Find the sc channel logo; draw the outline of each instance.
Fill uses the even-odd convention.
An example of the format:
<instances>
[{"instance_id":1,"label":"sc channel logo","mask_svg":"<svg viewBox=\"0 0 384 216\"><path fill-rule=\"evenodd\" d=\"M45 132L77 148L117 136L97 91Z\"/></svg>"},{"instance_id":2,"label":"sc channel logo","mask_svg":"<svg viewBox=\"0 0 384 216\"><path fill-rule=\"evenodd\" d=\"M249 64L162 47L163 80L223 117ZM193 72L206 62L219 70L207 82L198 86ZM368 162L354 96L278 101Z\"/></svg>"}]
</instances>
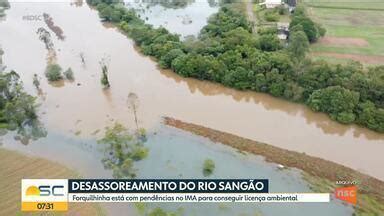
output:
<instances>
[{"instance_id":1,"label":"sc channel logo","mask_svg":"<svg viewBox=\"0 0 384 216\"><path fill-rule=\"evenodd\" d=\"M51 202L60 201L67 201L68 193L68 179L22 179L22 201L53 201Z\"/></svg>"},{"instance_id":2,"label":"sc channel logo","mask_svg":"<svg viewBox=\"0 0 384 216\"><path fill-rule=\"evenodd\" d=\"M40 185L39 187L32 185L27 188L25 194L26 192L26 196L51 196L49 195L56 196L64 196L64 190L63 192L64 186L62 185L52 185L54 186L48 185Z\"/></svg>"}]
</instances>

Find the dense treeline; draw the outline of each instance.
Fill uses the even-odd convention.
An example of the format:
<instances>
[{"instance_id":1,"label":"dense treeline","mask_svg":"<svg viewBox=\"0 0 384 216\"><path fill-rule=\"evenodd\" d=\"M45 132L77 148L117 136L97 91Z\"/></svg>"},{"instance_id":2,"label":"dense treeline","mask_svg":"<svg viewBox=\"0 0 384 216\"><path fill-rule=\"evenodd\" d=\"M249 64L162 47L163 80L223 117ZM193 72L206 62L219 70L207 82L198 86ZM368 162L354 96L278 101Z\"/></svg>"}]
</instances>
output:
<instances>
[{"instance_id":1,"label":"dense treeline","mask_svg":"<svg viewBox=\"0 0 384 216\"><path fill-rule=\"evenodd\" d=\"M326 31L323 27L318 24L314 22L306 15L305 8L300 6L296 8L291 20L289 28L290 28L290 31L294 30L298 28L303 30L307 37L309 41L309 42L313 42L317 41L318 38L324 36L326 32Z\"/></svg>"},{"instance_id":2,"label":"dense treeline","mask_svg":"<svg viewBox=\"0 0 384 216\"><path fill-rule=\"evenodd\" d=\"M102 19L116 23L125 32L140 46L144 54L156 57L162 67L172 69L181 76L213 81L242 90L250 90L269 93L275 96L298 102L305 103L314 110L328 113L333 119L343 123L356 123L380 132L384 132L384 65L366 70L358 63L346 65L334 65L321 61L313 62L303 57L308 47L305 41L313 42L325 32L301 12L294 16L291 25L293 36L289 41L293 42L286 48L281 45L273 29L260 31L258 36L251 34L251 25L242 13L232 10L229 6L223 5L217 14L213 15L209 20L207 25L202 29L198 39L189 39L181 42L178 35L172 34L163 28L154 28L138 18L133 10L129 10L117 3L113 3L103 0L88 0L91 5L96 6Z\"/></svg>"}]
</instances>

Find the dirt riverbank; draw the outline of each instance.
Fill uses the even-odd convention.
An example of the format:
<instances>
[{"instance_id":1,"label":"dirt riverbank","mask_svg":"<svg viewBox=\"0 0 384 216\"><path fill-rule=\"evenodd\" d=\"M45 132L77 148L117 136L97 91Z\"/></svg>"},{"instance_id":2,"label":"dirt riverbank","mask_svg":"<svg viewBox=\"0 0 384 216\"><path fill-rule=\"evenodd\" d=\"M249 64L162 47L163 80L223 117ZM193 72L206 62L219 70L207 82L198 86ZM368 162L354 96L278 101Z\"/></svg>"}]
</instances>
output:
<instances>
[{"instance_id":1,"label":"dirt riverbank","mask_svg":"<svg viewBox=\"0 0 384 216\"><path fill-rule=\"evenodd\" d=\"M164 123L169 126L175 127L192 133L198 135L206 137L215 142L224 144L245 152L263 156L266 161L284 165L284 166L296 168L301 170L313 177L320 179L324 179L334 185L336 181L344 181L357 182L359 196L360 194L365 199L358 203L357 208L361 212L366 212L375 207L375 212L384 212L384 182L377 179L344 166L320 158L314 157L301 153L287 150L263 143L244 138L234 135L209 128L185 122L168 117L164 117ZM374 202L374 207L369 203ZM347 148L345 152L340 153L347 153ZM366 202L367 199L372 201Z\"/></svg>"}]
</instances>

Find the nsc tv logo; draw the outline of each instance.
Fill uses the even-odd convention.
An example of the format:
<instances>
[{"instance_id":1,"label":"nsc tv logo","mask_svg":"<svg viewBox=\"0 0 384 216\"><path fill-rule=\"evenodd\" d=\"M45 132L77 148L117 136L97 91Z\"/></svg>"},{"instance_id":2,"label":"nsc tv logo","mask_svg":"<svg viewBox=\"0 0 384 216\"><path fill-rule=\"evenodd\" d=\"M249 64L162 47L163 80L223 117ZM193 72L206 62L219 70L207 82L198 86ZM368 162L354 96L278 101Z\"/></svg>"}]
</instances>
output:
<instances>
[{"instance_id":1,"label":"nsc tv logo","mask_svg":"<svg viewBox=\"0 0 384 216\"><path fill-rule=\"evenodd\" d=\"M21 208L22 211L68 211L68 179L22 179L21 188L21 199L22 203Z\"/></svg>"}]
</instances>

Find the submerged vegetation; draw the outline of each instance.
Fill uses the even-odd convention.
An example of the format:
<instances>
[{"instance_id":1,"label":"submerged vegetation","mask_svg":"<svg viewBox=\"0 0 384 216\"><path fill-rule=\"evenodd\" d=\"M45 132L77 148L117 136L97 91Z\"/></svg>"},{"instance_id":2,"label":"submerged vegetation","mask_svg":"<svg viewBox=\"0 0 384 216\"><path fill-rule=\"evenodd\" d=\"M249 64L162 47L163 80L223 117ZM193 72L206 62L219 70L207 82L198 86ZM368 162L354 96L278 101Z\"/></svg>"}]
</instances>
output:
<instances>
[{"instance_id":1,"label":"submerged vegetation","mask_svg":"<svg viewBox=\"0 0 384 216\"><path fill-rule=\"evenodd\" d=\"M137 132L139 132L138 120L137 116L137 112L139 104L139 99L136 93L131 92L128 94L127 101L128 108L132 110L134 117L134 119L136 127ZM144 131L145 133L145 130Z\"/></svg>"},{"instance_id":2,"label":"submerged vegetation","mask_svg":"<svg viewBox=\"0 0 384 216\"><path fill-rule=\"evenodd\" d=\"M24 90L23 85L18 74L14 71L5 72L5 68L2 64L1 56L2 52L0 48L0 129L17 130L18 134L17 138L21 140L23 143L27 143L31 139L36 139L46 135L45 129L42 126L38 120L36 98L28 94Z\"/></svg>"},{"instance_id":3,"label":"submerged vegetation","mask_svg":"<svg viewBox=\"0 0 384 216\"><path fill-rule=\"evenodd\" d=\"M72 81L74 80L74 74L72 69L70 68L69 68L64 72L63 73L63 74L67 80Z\"/></svg>"},{"instance_id":4,"label":"submerged vegetation","mask_svg":"<svg viewBox=\"0 0 384 216\"><path fill-rule=\"evenodd\" d=\"M110 86L109 80L108 77L108 69L105 63L103 62L101 62L102 76L100 81L104 88L109 88Z\"/></svg>"},{"instance_id":5,"label":"submerged vegetation","mask_svg":"<svg viewBox=\"0 0 384 216\"><path fill-rule=\"evenodd\" d=\"M121 4L114 1L100 0L88 0L89 4L96 6L102 19L116 23L122 31L132 38L145 54L156 57L163 68L170 68L182 76L217 82L227 86L242 90L250 90L269 93L274 96L309 105L313 110L328 113L333 119L343 123L355 123L380 132L384 132L384 66L364 69L361 64L337 65L330 64L324 61L312 61L304 57L307 47L293 47L295 42L287 49L281 46L272 30L263 35L252 35L252 26L243 14L233 9L230 4L223 4L219 12L210 18L207 25L201 30L198 40L180 41L179 36L168 32L164 27L156 28L147 24L137 16L134 10L129 10ZM290 27L293 32L298 32L293 40L298 41L302 39L311 42L316 41L318 37L324 34L324 30L306 16L304 11L300 11L294 16Z\"/></svg>"},{"instance_id":6,"label":"submerged vegetation","mask_svg":"<svg viewBox=\"0 0 384 216\"><path fill-rule=\"evenodd\" d=\"M34 74L33 77L33 84L38 91L40 88L40 82L39 78L37 74Z\"/></svg>"},{"instance_id":7,"label":"submerged vegetation","mask_svg":"<svg viewBox=\"0 0 384 216\"><path fill-rule=\"evenodd\" d=\"M97 142L103 145L105 155L102 161L106 169L112 170L114 178L132 178L136 177L136 170L134 167L134 162L139 161L147 157L149 150L143 144L140 138L129 132L123 125L117 123L112 127L107 127L104 137Z\"/></svg>"},{"instance_id":8,"label":"submerged vegetation","mask_svg":"<svg viewBox=\"0 0 384 216\"><path fill-rule=\"evenodd\" d=\"M203 172L204 176L208 176L212 174L215 168L215 164L213 160L211 159L207 159L204 161L203 168Z\"/></svg>"},{"instance_id":9,"label":"submerged vegetation","mask_svg":"<svg viewBox=\"0 0 384 216\"><path fill-rule=\"evenodd\" d=\"M29 122L33 120L37 119L36 109L37 105L36 106L35 98L27 94L23 89L22 83L19 79L19 75L14 71L8 72L1 72L0 75L0 123L1 127L13 130L24 126Z\"/></svg>"},{"instance_id":10,"label":"submerged vegetation","mask_svg":"<svg viewBox=\"0 0 384 216\"><path fill-rule=\"evenodd\" d=\"M59 40L64 40L65 38L63 34L63 33L62 29L58 26L55 25L53 19L49 14L43 13L44 21L50 30L54 32Z\"/></svg>"},{"instance_id":11,"label":"submerged vegetation","mask_svg":"<svg viewBox=\"0 0 384 216\"><path fill-rule=\"evenodd\" d=\"M48 81L52 82L61 80L64 78L70 81L73 81L74 79L74 74L71 68L69 68L63 72L61 66L57 64L48 64L47 69L46 67L45 75L48 80ZM34 77L34 85L35 83L35 78L37 77Z\"/></svg>"},{"instance_id":12,"label":"submerged vegetation","mask_svg":"<svg viewBox=\"0 0 384 216\"><path fill-rule=\"evenodd\" d=\"M5 10L10 8L10 4L9 4L8 0L0 0L0 18L4 16L5 16L5 12L4 12Z\"/></svg>"},{"instance_id":13,"label":"submerged vegetation","mask_svg":"<svg viewBox=\"0 0 384 216\"><path fill-rule=\"evenodd\" d=\"M49 82L50 81L58 81L62 79L63 78L62 73L62 68L57 64L49 64L46 69L45 74L45 75Z\"/></svg>"}]
</instances>

